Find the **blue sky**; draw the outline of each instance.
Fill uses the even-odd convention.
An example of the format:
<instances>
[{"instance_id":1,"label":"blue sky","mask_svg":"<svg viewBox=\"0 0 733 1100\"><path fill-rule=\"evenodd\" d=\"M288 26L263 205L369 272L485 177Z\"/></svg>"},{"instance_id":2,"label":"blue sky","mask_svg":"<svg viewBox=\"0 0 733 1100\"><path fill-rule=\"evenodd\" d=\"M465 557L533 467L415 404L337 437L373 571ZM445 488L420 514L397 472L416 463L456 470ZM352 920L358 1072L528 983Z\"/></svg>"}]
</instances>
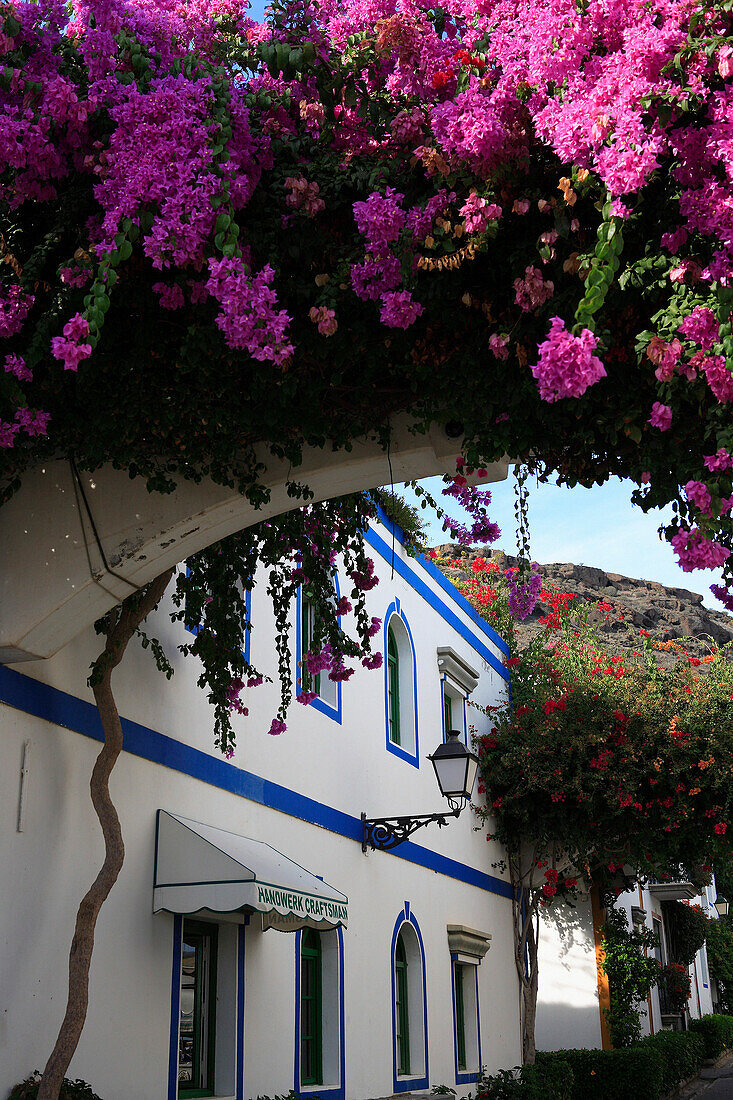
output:
<instances>
[{"instance_id":1,"label":"blue sky","mask_svg":"<svg viewBox=\"0 0 733 1100\"><path fill-rule=\"evenodd\" d=\"M710 570L685 573L679 568L672 548L658 537L657 528L671 519L671 509L657 510L645 514L629 502L634 483L613 478L603 485L589 489L530 484L529 514L532 558L540 563L570 562L593 566L635 578L657 581L667 586L684 588L702 594L705 605L722 611L722 607L709 590L710 583L722 583L720 572ZM511 469L507 481L490 486L491 498L490 516L502 529L501 539L494 545L508 553L515 553L514 481ZM427 528L430 544L449 541L438 520L431 518ZM436 500L441 500L442 478L427 478L423 483ZM446 511L465 522L457 505L451 501ZM411 504L417 500L409 489L403 493ZM423 516L433 516L427 509Z\"/></svg>"}]
</instances>

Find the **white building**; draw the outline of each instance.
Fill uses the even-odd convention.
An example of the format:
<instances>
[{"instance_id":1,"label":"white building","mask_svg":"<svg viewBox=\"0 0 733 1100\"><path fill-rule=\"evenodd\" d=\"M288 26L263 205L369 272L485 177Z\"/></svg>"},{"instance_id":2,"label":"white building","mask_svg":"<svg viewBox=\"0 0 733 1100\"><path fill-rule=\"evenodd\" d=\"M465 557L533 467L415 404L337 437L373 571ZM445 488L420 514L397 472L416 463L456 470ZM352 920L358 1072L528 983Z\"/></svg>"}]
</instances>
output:
<instances>
[{"instance_id":1,"label":"white building","mask_svg":"<svg viewBox=\"0 0 733 1100\"><path fill-rule=\"evenodd\" d=\"M610 1047L610 1042L603 1009L609 1002L608 981L599 966L600 937L599 929L604 917L596 896L581 900L575 909L565 906L552 907L544 913L539 950L540 964L536 1035L538 1049L551 1050L567 1047ZM629 927L645 927L657 933L660 942L655 954L661 965L675 960L673 916L665 904L673 900L700 906L714 919L718 918L713 903L715 896L714 882L701 896L691 882L670 879L622 894L615 905L625 910ZM678 1028L713 1011L713 994L704 944L690 967L691 995L684 1014L673 1013L658 985L653 988L641 1013L642 1035L653 1034L663 1028Z\"/></svg>"},{"instance_id":2,"label":"white building","mask_svg":"<svg viewBox=\"0 0 733 1100\"><path fill-rule=\"evenodd\" d=\"M432 824L392 851L362 851L362 816L387 817L444 810L428 755L442 742L446 721L466 737L469 723L482 732L486 718L466 710L467 695L486 706L505 695L504 643L428 560L411 558L383 524L368 533L380 583L368 596L370 613L383 617L384 669L358 672L344 685L320 684L320 697L307 707L293 706L285 735L266 735L277 704L277 688L266 684L245 694L250 717L238 719L238 751L228 761L213 748L211 710L196 683L197 663L175 651L185 632L161 607L149 629L162 640L177 672L169 683L156 672L149 655L133 644L115 675L115 694L124 725L125 749L110 780L127 847L124 869L98 920L87 1023L68 1075L87 1080L103 1100L168 1100L202 1095L244 1099L286 1093L352 1100L425 1090L438 1083L466 1093L482 1065L491 1071L520 1061L517 983L513 959L509 883L491 864L502 856L468 810L444 829ZM100 833L87 788L102 731L85 676L101 642L90 628L51 659L0 668L0 816L0 1097L47 1059L65 1006L68 950L78 903L103 859ZM255 585L251 599L251 660L276 679L271 610L262 585ZM293 617L293 662L296 667L307 617L300 601Z\"/></svg>"}]
</instances>

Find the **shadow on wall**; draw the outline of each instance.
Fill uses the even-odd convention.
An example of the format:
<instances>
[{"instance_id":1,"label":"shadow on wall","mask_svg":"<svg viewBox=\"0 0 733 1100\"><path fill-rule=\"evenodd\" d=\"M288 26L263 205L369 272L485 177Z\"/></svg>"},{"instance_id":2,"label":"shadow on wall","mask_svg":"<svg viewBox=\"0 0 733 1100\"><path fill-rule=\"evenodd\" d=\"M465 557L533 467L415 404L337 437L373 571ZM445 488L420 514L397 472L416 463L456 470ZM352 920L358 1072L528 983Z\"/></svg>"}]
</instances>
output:
<instances>
[{"instance_id":1,"label":"shadow on wall","mask_svg":"<svg viewBox=\"0 0 733 1100\"><path fill-rule=\"evenodd\" d=\"M596 963L591 904L589 900L574 907L561 903L543 913L540 941L539 968L539 986L536 1028L537 1049L549 1050L576 1047L601 1047L601 1036Z\"/></svg>"}]
</instances>

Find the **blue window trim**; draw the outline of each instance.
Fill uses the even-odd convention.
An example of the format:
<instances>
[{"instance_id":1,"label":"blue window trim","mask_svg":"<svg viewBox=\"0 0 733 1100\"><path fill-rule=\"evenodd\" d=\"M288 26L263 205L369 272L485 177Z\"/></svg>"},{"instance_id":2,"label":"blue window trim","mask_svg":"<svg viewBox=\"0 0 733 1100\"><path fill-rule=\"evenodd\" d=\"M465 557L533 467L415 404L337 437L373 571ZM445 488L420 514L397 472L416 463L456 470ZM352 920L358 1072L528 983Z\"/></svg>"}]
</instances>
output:
<instances>
[{"instance_id":1,"label":"blue window trim","mask_svg":"<svg viewBox=\"0 0 733 1100\"><path fill-rule=\"evenodd\" d=\"M451 956L451 983L454 1053L455 1083L461 1085L476 1082L480 1076L482 1063L479 994L478 975L479 965L474 966L476 1020L478 1057L477 1064L478 1068L474 1071L460 1071L458 1065L457 1020L455 977L455 964L457 960L457 956L454 952Z\"/></svg>"},{"instance_id":2,"label":"blue window trim","mask_svg":"<svg viewBox=\"0 0 733 1100\"><path fill-rule=\"evenodd\" d=\"M180 1015L180 997L183 915L174 915L173 920L171 1011L167 1100L178 1100L178 1054ZM244 1020L245 998L245 941L246 925L239 925L237 931L237 984L235 1044L236 1050L235 1075L235 1100L244 1100Z\"/></svg>"},{"instance_id":3,"label":"blue window trim","mask_svg":"<svg viewBox=\"0 0 733 1100\"><path fill-rule=\"evenodd\" d=\"M429 1085L429 1066L426 958L422 934L417 920L412 912L409 901L405 901L404 907L397 917L393 930L390 953L392 1042L393 1078L393 1093L410 1092L415 1089L427 1089ZM402 927L406 923L410 923L416 934L421 956L424 1053L424 1076L398 1076L397 1031L395 1013L396 996L395 981L395 964L397 939Z\"/></svg>"},{"instance_id":4,"label":"blue window trim","mask_svg":"<svg viewBox=\"0 0 733 1100\"><path fill-rule=\"evenodd\" d=\"M242 653L244 660L248 663L250 662L251 640L251 628L248 628L245 634L245 641ZM245 613L248 622L251 622L251 589L244 589L245 601ZM192 626L187 624L184 618L184 625L187 632L197 635L201 629L201 625L197 624Z\"/></svg>"},{"instance_id":5,"label":"blue window trim","mask_svg":"<svg viewBox=\"0 0 733 1100\"><path fill-rule=\"evenodd\" d=\"M301 954L302 930L298 930L295 935L295 1021L294 1044L294 1091L297 1096L310 1097L324 1097L330 1100L345 1100L345 1036L343 928L339 925L334 932L337 936L338 953L339 1049L339 1085L334 1087L318 1085L302 1087L300 1081L300 1018Z\"/></svg>"},{"instance_id":6,"label":"blue window trim","mask_svg":"<svg viewBox=\"0 0 733 1100\"><path fill-rule=\"evenodd\" d=\"M472 621L482 634L490 640L502 653L508 656L510 652L507 642L485 621L465 598L434 564L431 560L423 555L417 555L413 560L419 564L447 595ZM395 555L394 566L395 571L423 596L428 592L432 598L427 600L433 608L441 613L454 626L453 619L460 623L447 605L425 585L416 572ZM366 533L366 540L381 557L391 563L392 559L392 550L388 543L370 527ZM378 509L380 522L390 534L394 533L396 539L401 545L405 543L401 529L392 523L380 507ZM508 672L492 653L495 668L505 679L509 679ZM477 652L482 652L475 643L479 640L469 634L464 636Z\"/></svg>"},{"instance_id":7,"label":"blue window trim","mask_svg":"<svg viewBox=\"0 0 733 1100\"><path fill-rule=\"evenodd\" d=\"M303 658L302 641L302 587L298 587L296 596L296 693L300 693L302 689L301 684L301 662ZM312 700L309 706L333 720L338 724L342 724L342 681L338 680L336 684L337 692L337 704L335 708L331 706L318 697ZM337 599L341 597L337 574L334 572L334 581Z\"/></svg>"},{"instance_id":8,"label":"blue window trim","mask_svg":"<svg viewBox=\"0 0 733 1100\"><path fill-rule=\"evenodd\" d=\"M177 1100L178 1090L178 1052L180 1017L180 995L183 916L175 915L173 919L171 1006L169 1053L169 1064L167 1100Z\"/></svg>"},{"instance_id":9,"label":"blue window trim","mask_svg":"<svg viewBox=\"0 0 733 1100\"><path fill-rule=\"evenodd\" d=\"M335 834L362 843L361 819L245 770L220 757L197 749L160 732L122 717L123 747L126 752L256 803L275 809L289 816L321 827ZM0 665L0 702L33 716L100 742L104 739L98 712L95 705L6 666ZM387 855L428 869L486 891L510 899L513 895L511 884L507 881L423 847L412 841L406 841Z\"/></svg>"},{"instance_id":10,"label":"blue window trim","mask_svg":"<svg viewBox=\"0 0 733 1100\"><path fill-rule=\"evenodd\" d=\"M419 769L418 693L417 686L417 667L416 652L412 632L407 619L400 605L399 599L395 599L389 606L384 616L383 637L383 653L385 716L385 743L387 751L404 761ZM412 660L413 704L415 741L414 753L408 752L404 747L396 745L390 740L389 731L389 663L387 659L388 649L388 632L390 622L393 616L397 616L402 622L407 632L411 648Z\"/></svg>"},{"instance_id":11,"label":"blue window trim","mask_svg":"<svg viewBox=\"0 0 733 1100\"><path fill-rule=\"evenodd\" d=\"M245 985L245 959L246 925L239 925L237 932L237 995L236 1052L235 1092L236 1100L244 1100L244 1037Z\"/></svg>"}]
</instances>

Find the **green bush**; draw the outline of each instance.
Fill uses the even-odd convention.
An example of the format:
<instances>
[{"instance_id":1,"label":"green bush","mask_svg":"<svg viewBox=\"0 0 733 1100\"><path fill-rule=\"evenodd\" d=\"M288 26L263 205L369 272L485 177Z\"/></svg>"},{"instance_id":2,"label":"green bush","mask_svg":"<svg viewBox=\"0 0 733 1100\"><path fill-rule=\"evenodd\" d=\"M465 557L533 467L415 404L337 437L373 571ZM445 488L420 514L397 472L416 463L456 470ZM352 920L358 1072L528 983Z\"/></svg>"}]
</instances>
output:
<instances>
[{"instance_id":1,"label":"green bush","mask_svg":"<svg viewBox=\"0 0 733 1100\"><path fill-rule=\"evenodd\" d=\"M689 1030L701 1036L705 1045L705 1058L717 1059L724 1049L733 1046L733 1016L719 1015L708 1015L692 1022Z\"/></svg>"},{"instance_id":2,"label":"green bush","mask_svg":"<svg viewBox=\"0 0 733 1100\"><path fill-rule=\"evenodd\" d=\"M660 1054L662 1071L661 1092L663 1096L673 1091L684 1081L697 1073L705 1058L705 1044L701 1035L691 1032L662 1031L651 1037L647 1037L640 1045L656 1051Z\"/></svg>"},{"instance_id":3,"label":"green bush","mask_svg":"<svg viewBox=\"0 0 733 1100\"><path fill-rule=\"evenodd\" d=\"M634 1047L608 1051L593 1049L574 1049L548 1053L537 1052L537 1066L546 1066L552 1062L567 1063L572 1073L572 1089L569 1100L634 1100L641 1095L647 1100L659 1100L662 1094L663 1068L660 1051L641 1042Z\"/></svg>"},{"instance_id":4,"label":"green bush","mask_svg":"<svg viewBox=\"0 0 733 1100\"><path fill-rule=\"evenodd\" d=\"M87 1083L79 1079L74 1081L64 1078L59 1095L59 1100L101 1100ZM8 1100L33 1100L37 1097L41 1076L40 1071L36 1071L24 1081L16 1085L10 1093Z\"/></svg>"},{"instance_id":5,"label":"green bush","mask_svg":"<svg viewBox=\"0 0 733 1100\"><path fill-rule=\"evenodd\" d=\"M512 1070L504 1070L490 1077L482 1076L477 1083L476 1100L572 1100L572 1071L568 1063L562 1060L561 1054L554 1061L541 1065L528 1065Z\"/></svg>"}]
</instances>

